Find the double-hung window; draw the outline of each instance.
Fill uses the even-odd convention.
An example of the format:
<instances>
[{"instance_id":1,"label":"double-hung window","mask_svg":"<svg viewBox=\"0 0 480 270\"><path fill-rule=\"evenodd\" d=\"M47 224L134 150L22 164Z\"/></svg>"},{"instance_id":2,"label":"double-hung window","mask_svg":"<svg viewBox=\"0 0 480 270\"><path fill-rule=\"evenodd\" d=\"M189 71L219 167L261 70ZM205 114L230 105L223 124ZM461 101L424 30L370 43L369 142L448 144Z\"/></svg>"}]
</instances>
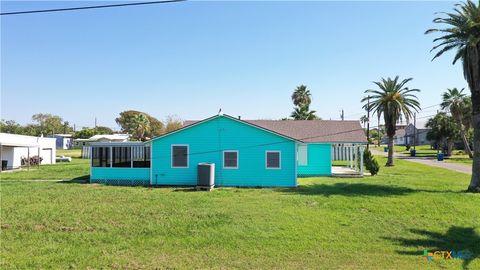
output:
<instances>
[{"instance_id":1,"label":"double-hung window","mask_svg":"<svg viewBox=\"0 0 480 270\"><path fill-rule=\"evenodd\" d=\"M228 169L238 169L238 160L239 156L238 151L224 151L223 154L223 168Z\"/></svg>"},{"instance_id":2,"label":"double-hung window","mask_svg":"<svg viewBox=\"0 0 480 270\"><path fill-rule=\"evenodd\" d=\"M269 169L280 169L281 167L281 152L279 151L266 151L266 168Z\"/></svg>"},{"instance_id":3,"label":"double-hung window","mask_svg":"<svg viewBox=\"0 0 480 270\"><path fill-rule=\"evenodd\" d=\"M188 150L188 145L172 145L171 151L172 159L172 168L188 168L188 154L189 148Z\"/></svg>"}]
</instances>

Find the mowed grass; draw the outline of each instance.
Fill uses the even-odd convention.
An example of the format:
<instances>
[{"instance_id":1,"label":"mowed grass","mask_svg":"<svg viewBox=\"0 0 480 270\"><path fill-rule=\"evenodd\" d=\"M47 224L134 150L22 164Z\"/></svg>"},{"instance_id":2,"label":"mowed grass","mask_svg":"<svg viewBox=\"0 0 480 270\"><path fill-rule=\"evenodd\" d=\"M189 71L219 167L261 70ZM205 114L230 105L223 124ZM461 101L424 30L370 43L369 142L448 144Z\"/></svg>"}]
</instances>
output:
<instances>
[{"instance_id":1,"label":"mowed grass","mask_svg":"<svg viewBox=\"0 0 480 270\"><path fill-rule=\"evenodd\" d=\"M89 179L90 169L90 160L88 159L72 158L72 162L64 162L50 165L33 166L28 169L24 168L20 170L14 171L10 171L2 172L0 175L1 180L70 180L74 178L81 179Z\"/></svg>"},{"instance_id":2,"label":"mowed grass","mask_svg":"<svg viewBox=\"0 0 480 270\"><path fill-rule=\"evenodd\" d=\"M360 179L320 178L300 179L298 188L219 188L212 192L194 192L192 188L113 187L104 185L57 182L9 180L1 182L1 269L111 269L218 268L337 269L440 269L480 269L480 195L464 193L470 179L468 175L401 160L397 160L394 168L382 167L379 176ZM424 247L430 250L469 250L473 259L434 259L428 263L422 256ZM386 159L378 157L380 164L384 164Z\"/></svg>"},{"instance_id":3,"label":"mowed grass","mask_svg":"<svg viewBox=\"0 0 480 270\"><path fill-rule=\"evenodd\" d=\"M80 158L81 156L82 150L80 149L56 149L56 155L59 156L67 156L76 158Z\"/></svg>"},{"instance_id":4,"label":"mowed grass","mask_svg":"<svg viewBox=\"0 0 480 270\"><path fill-rule=\"evenodd\" d=\"M473 164L473 160L468 157L463 151L455 150L454 149L451 156L447 157L445 157L444 161L447 162L464 164L469 165ZM430 145L418 145L420 146L416 146L416 156L419 157L427 157L436 158L437 156L438 151L434 149L433 148L432 150ZM406 155L410 155L410 151L407 151L405 146L400 146L396 145L395 147L394 145L394 151L398 153L401 153Z\"/></svg>"}]
</instances>

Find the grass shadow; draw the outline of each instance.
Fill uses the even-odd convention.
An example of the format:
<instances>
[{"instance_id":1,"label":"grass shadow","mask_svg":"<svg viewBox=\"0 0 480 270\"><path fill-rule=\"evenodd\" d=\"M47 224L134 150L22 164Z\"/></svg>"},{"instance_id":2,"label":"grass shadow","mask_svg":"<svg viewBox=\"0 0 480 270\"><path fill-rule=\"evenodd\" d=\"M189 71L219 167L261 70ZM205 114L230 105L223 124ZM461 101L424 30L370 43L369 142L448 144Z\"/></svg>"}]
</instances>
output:
<instances>
[{"instance_id":1,"label":"grass shadow","mask_svg":"<svg viewBox=\"0 0 480 270\"><path fill-rule=\"evenodd\" d=\"M82 176L77 177L67 180L62 180L57 182L57 183L68 184L85 184L89 183L90 177L90 175L84 175Z\"/></svg>"},{"instance_id":2,"label":"grass shadow","mask_svg":"<svg viewBox=\"0 0 480 270\"><path fill-rule=\"evenodd\" d=\"M383 238L385 239L393 241L407 247L422 247L428 250L428 252L441 251L450 251L461 252L462 256L459 259L463 260L463 269L468 269L468 265L475 259L480 257L480 235L476 233L474 228L470 227L463 227L451 226L445 234L424 230L412 229L411 232L417 234L419 238ZM417 256L423 255L423 250L417 252L397 251L398 254Z\"/></svg>"},{"instance_id":3,"label":"grass shadow","mask_svg":"<svg viewBox=\"0 0 480 270\"><path fill-rule=\"evenodd\" d=\"M296 188L278 189L274 189L280 192L297 194L306 195L320 195L328 197L333 195L350 196L385 196L404 195L418 191L419 190L409 189L411 188L382 185L369 184L361 183L337 183L333 184L317 184L302 186Z\"/></svg>"}]
</instances>

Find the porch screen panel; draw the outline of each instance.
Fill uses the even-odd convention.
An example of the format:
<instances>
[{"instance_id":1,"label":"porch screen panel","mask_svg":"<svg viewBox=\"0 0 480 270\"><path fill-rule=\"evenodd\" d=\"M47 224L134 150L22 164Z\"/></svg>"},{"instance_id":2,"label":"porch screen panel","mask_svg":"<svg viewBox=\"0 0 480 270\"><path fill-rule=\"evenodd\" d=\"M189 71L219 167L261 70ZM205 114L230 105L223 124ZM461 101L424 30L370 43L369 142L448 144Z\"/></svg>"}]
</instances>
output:
<instances>
[{"instance_id":1,"label":"porch screen panel","mask_svg":"<svg viewBox=\"0 0 480 270\"><path fill-rule=\"evenodd\" d=\"M92 167L110 167L110 148L108 147L93 147L91 148L92 154Z\"/></svg>"}]
</instances>

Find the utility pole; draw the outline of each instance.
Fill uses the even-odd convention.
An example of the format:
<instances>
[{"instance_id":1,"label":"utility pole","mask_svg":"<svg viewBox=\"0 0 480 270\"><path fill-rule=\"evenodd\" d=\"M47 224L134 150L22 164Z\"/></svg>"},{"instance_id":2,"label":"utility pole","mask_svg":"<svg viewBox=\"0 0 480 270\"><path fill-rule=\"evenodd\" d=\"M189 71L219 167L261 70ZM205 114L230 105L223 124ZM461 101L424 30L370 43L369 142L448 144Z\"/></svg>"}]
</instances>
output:
<instances>
[{"instance_id":1,"label":"utility pole","mask_svg":"<svg viewBox=\"0 0 480 270\"><path fill-rule=\"evenodd\" d=\"M96 130L97 127L97 118L95 116L95 121L94 126Z\"/></svg>"},{"instance_id":2,"label":"utility pole","mask_svg":"<svg viewBox=\"0 0 480 270\"><path fill-rule=\"evenodd\" d=\"M369 150L369 143L370 135L369 137L370 117L370 94L367 98L367 150Z\"/></svg>"},{"instance_id":3,"label":"utility pole","mask_svg":"<svg viewBox=\"0 0 480 270\"><path fill-rule=\"evenodd\" d=\"M414 129L413 144L413 149L415 152L416 144L416 136L417 138L416 133L416 113L414 113Z\"/></svg>"},{"instance_id":4,"label":"utility pole","mask_svg":"<svg viewBox=\"0 0 480 270\"><path fill-rule=\"evenodd\" d=\"M381 143L380 127L380 112L379 114L377 110L378 124L377 130L378 138L378 147L380 147Z\"/></svg>"},{"instance_id":5,"label":"utility pole","mask_svg":"<svg viewBox=\"0 0 480 270\"><path fill-rule=\"evenodd\" d=\"M341 116L340 114L341 117L341 120L344 121L344 111L342 108L341 112Z\"/></svg>"}]
</instances>

